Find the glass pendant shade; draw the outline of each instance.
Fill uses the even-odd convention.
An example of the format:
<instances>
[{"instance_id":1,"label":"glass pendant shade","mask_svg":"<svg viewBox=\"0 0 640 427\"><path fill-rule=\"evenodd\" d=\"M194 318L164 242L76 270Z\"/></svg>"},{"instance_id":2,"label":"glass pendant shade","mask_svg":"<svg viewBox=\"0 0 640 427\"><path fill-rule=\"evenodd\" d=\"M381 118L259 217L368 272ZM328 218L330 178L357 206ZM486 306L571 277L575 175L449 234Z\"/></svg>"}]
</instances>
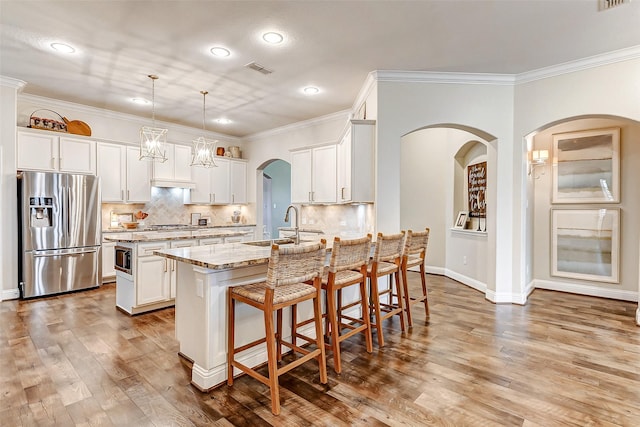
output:
<instances>
[{"instance_id":1,"label":"glass pendant shade","mask_svg":"<svg viewBox=\"0 0 640 427\"><path fill-rule=\"evenodd\" d=\"M217 167L214 159L216 150L216 140L207 139L205 136L201 136L192 141L192 159L191 166L196 166L208 168ZM206 131L205 126L206 96L209 93L206 91L199 92L203 95L203 131Z\"/></svg>"},{"instance_id":2,"label":"glass pendant shade","mask_svg":"<svg viewBox=\"0 0 640 427\"><path fill-rule=\"evenodd\" d=\"M159 78L153 74L148 76L152 81L152 118L153 126L143 126L140 130L140 153L139 158L140 160L144 159L161 162L165 162L167 160L166 153L166 138L168 130L163 128L159 128L155 127L155 80Z\"/></svg>"}]
</instances>

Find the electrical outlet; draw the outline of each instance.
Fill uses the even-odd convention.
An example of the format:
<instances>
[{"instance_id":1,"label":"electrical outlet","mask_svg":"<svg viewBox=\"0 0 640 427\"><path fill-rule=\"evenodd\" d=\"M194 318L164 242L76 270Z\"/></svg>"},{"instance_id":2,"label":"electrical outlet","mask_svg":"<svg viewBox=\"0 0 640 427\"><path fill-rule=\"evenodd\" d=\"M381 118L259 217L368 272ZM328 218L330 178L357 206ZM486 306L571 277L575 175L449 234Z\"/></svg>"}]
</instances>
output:
<instances>
[{"instance_id":1,"label":"electrical outlet","mask_svg":"<svg viewBox=\"0 0 640 427\"><path fill-rule=\"evenodd\" d=\"M467 265L467 257L465 256L463 256L463 264L466 265Z\"/></svg>"}]
</instances>

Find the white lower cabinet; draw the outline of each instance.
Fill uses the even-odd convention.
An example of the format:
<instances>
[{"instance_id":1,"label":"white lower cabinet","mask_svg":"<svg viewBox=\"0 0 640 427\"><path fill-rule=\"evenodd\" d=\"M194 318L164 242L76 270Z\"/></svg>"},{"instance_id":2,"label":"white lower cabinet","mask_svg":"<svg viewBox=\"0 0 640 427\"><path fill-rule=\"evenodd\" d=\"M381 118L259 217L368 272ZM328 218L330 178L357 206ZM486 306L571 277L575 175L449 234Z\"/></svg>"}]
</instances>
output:
<instances>
[{"instance_id":1,"label":"white lower cabinet","mask_svg":"<svg viewBox=\"0 0 640 427\"><path fill-rule=\"evenodd\" d=\"M115 242L110 242L102 241L102 283L106 283L115 281L116 271L114 267L115 261Z\"/></svg>"},{"instance_id":2,"label":"white lower cabinet","mask_svg":"<svg viewBox=\"0 0 640 427\"><path fill-rule=\"evenodd\" d=\"M136 306L146 305L170 300L170 275L169 260L152 254L155 251L169 248L168 242L154 242L152 243L142 243L138 244L138 251L137 255L135 277L136 295Z\"/></svg>"}]
</instances>

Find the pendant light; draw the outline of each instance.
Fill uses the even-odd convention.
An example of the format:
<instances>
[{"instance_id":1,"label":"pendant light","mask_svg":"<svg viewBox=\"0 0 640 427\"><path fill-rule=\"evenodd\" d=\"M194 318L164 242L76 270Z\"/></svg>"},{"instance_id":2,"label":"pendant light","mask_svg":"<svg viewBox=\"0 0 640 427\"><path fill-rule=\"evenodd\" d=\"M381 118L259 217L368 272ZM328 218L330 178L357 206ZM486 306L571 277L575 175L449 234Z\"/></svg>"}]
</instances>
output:
<instances>
[{"instance_id":1,"label":"pendant light","mask_svg":"<svg viewBox=\"0 0 640 427\"><path fill-rule=\"evenodd\" d=\"M207 139L204 135L197 138L192 141L192 159L191 166L196 166L209 168L217 166L214 160L217 140L213 140ZM203 90L199 92L203 95L203 133L206 132L205 122L206 102L206 96L208 92Z\"/></svg>"},{"instance_id":2,"label":"pendant light","mask_svg":"<svg viewBox=\"0 0 640 427\"><path fill-rule=\"evenodd\" d=\"M155 127L155 81L159 77L155 75L147 75L152 81L152 127L144 126L140 128L140 153L139 158L140 160L145 159L160 162L164 162L167 160L166 153L166 137L168 130L166 129Z\"/></svg>"}]
</instances>

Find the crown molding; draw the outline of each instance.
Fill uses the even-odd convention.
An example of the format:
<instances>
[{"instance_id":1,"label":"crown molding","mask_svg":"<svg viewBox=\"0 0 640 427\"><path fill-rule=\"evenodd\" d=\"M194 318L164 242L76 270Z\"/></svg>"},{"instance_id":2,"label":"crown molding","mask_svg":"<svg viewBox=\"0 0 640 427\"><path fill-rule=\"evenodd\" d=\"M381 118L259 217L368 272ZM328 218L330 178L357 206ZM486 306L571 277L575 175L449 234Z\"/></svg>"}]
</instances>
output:
<instances>
[{"instance_id":1,"label":"crown molding","mask_svg":"<svg viewBox=\"0 0 640 427\"><path fill-rule=\"evenodd\" d=\"M0 75L0 86L10 87L15 89L19 92L26 86L26 82L25 81L9 77Z\"/></svg>"},{"instance_id":2,"label":"crown molding","mask_svg":"<svg viewBox=\"0 0 640 427\"><path fill-rule=\"evenodd\" d=\"M509 74L471 73L417 71L385 70L378 70L371 73L376 81L381 82L401 82L424 83L452 83L475 84L508 85L513 85L515 82L515 75Z\"/></svg>"},{"instance_id":3,"label":"crown molding","mask_svg":"<svg viewBox=\"0 0 640 427\"><path fill-rule=\"evenodd\" d=\"M516 84L521 84L552 77L616 63L640 58L640 45L631 47L610 52L560 64L523 73L516 75Z\"/></svg>"},{"instance_id":4,"label":"crown molding","mask_svg":"<svg viewBox=\"0 0 640 427\"><path fill-rule=\"evenodd\" d=\"M377 81L376 76L377 71L371 71L367 76L352 106L352 112L357 111L360 106L364 103L376 85Z\"/></svg>"},{"instance_id":5,"label":"crown molding","mask_svg":"<svg viewBox=\"0 0 640 427\"><path fill-rule=\"evenodd\" d=\"M45 104L46 106L54 108L71 109L82 113L93 114L106 118L120 120L139 124L143 123L147 119L136 115L119 112L60 100L22 93L18 96L19 100L39 104ZM195 137L202 136L203 132L212 139L217 139L224 140L228 142L241 142L243 139L237 137L210 131L205 131L187 126L163 121L156 120L156 124L160 127L164 127L177 132L181 132Z\"/></svg>"},{"instance_id":6,"label":"crown molding","mask_svg":"<svg viewBox=\"0 0 640 427\"><path fill-rule=\"evenodd\" d=\"M252 141L254 140L273 136L293 131L311 127L322 123L339 119L343 119L347 120L351 114L351 110L344 110L314 118L294 123L280 127L246 136L245 141Z\"/></svg>"}]
</instances>

